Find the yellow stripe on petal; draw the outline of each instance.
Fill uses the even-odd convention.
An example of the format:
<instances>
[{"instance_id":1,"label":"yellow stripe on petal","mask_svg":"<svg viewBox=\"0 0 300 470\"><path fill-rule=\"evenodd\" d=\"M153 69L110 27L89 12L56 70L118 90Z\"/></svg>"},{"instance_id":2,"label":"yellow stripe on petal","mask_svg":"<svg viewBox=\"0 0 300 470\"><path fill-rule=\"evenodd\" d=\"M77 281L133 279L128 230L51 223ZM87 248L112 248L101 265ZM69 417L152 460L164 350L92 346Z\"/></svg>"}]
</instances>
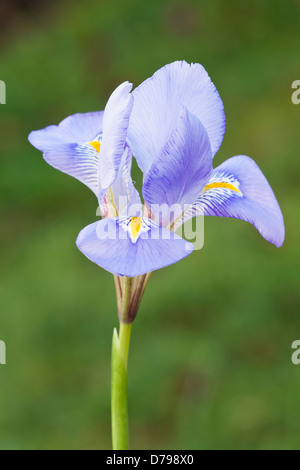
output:
<instances>
[{"instance_id":1,"label":"yellow stripe on petal","mask_svg":"<svg viewBox=\"0 0 300 470\"><path fill-rule=\"evenodd\" d=\"M132 217L129 225L133 241L134 240L136 240L138 238L140 230L141 230L142 220L140 217Z\"/></svg>"},{"instance_id":2,"label":"yellow stripe on petal","mask_svg":"<svg viewBox=\"0 0 300 470\"><path fill-rule=\"evenodd\" d=\"M235 186L229 183L223 182L217 182L206 185L203 189L202 192L203 193L212 189L220 188L224 189L228 189L241 193Z\"/></svg>"},{"instance_id":3,"label":"yellow stripe on petal","mask_svg":"<svg viewBox=\"0 0 300 470\"><path fill-rule=\"evenodd\" d=\"M89 143L99 154L100 150L101 145L99 141L92 141L94 142L89 142Z\"/></svg>"}]
</instances>

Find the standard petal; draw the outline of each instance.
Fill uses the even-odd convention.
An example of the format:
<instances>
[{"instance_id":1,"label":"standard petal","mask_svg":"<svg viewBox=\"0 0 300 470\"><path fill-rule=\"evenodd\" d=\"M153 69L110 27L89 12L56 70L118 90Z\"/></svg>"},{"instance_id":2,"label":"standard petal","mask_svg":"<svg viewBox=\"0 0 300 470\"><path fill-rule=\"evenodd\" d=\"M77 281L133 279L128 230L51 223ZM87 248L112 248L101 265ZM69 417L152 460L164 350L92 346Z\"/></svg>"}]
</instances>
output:
<instances>
[{"instance_id":1,"label":"standard petal","mask_svg":"<svg viewBox=\"0 0 300 470\"><path fill-rule=\"evenodd\" d=\"M98 265L111 273L122 276L133 277L141 275L167 266L179 261L189 255L193 250L193 245L174 234L163 228L158 226L148 219L143 219L143 223L151 225L149 230L143 231L137 241L133 242L128 232L124 230L124 219L104 219L87 227L81 231L76 242L79 249L85 256Z\"/></svg>"},{"instance_id":2,"label":"standard petal","mask_svg":"<svg viewBox=\"0 0 300 470\"><path fill-rule=\"evenodd\" d=\"M43 152L44 159L53 167L69 175L74 177L86 185L98 196L98 177L99 153L89 142L101 140L103 112L95 112L70 116L57 126L50 126L42 130L32 132L29 136L29 140L31 144Z\"/></svg>"},{"instance_id":3,"label":"standard petal","mask_svg":"<svg viewBox=\"0 0 300 470\"><path fill-rule=\"evenodd\" d=\"M133 104L133 97L131 93L132 86L129 82L125 82L118 87L113 93L110 98L105 109L103 121L103 138L101 148L101 153L99 167L99 184L100 188L99 195L99 200L101 201L106 191L114 182L118 174L122 156L123 156L125 149L129 121Z\"/></svg>"},{"instance_id":4,"label":"standard petal","mask_svg":"<svg viewBox=\"0 0 300 470\"><path fill-rule=\"evenodd\" d=\"M171 208L171 206L178 205L176 217L182 213L184 205L191 205L210 178L212 171L212 157L210 144L206 130L198 118L189 112L183 107L176 127L168 142L162 150L158 158L153 164L145 178L143 188L143 194L145 201L155 215L152 205L158 205L165 204ZM174 206L171 212L176 211Z\"/></svg>"},{"instance_id":5,"label":"standard petal","mask_svg":"<svg viewBox=\"0 0 300 470\"><path fill-rule=\"evenodd\" d=\"M226 161L214 170L211 179L196 202L185 215L185 220L196 215L206 215L237 218L252 223L264 238L278 247L282 246L285 236L285 230L283 217L280 208L273 192L267 180L257 165L251 158L244 156L237 156Z\"/></svg>"},{"instance_id":6,"label":"standard petal","mask_svg":"<svg viewBox=\"0 0 300 470\"><path fill-rule=\"evenodd\" d=\"M147 173L174 131L177 119L183 105L192 113L199 118L206 130L210 141L213 157L218 150L222 142L225 131L225 117L223 103L213 83L204 68L199 64L189 64L179 61L166 66L155 73L153 77L147 80L134 90L134 103L128 133L129 142L140 167L145 174Z\"/></svg>"}]
</instances>

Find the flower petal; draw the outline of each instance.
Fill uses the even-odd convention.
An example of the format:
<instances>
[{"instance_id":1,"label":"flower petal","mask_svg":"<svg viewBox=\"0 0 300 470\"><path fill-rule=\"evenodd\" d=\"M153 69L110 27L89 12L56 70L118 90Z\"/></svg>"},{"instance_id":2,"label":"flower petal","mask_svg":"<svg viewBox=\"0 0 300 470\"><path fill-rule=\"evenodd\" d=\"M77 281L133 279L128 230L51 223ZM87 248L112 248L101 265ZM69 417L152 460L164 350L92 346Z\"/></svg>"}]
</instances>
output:
<instances>
[{"instance_id":1,"label":"flower petal","mask_svg":"<svg viewBox=\"0 0 300 470\"><path fill-rule=\"evenodd\" d=\"M211 176L212 170L212 157L210 143L205 129L199 119L182 107L183 108L176 127L170 139L161 152L158 159L155 161L146 176L143 187L143 194L145 201L155 215L152 205L158 205L165 204L170 207L178 203L178 213L174 216L176 217L182 213L184 205L191 205L195 200Z\"/></svg>"},{"instance_id":2,"label":"flower petal","mask_svg":"<svg viewBox=\"0 0 300 470\"><path fill-rule=\"evenodd\" d=\"M134 103L128 133L129 143L141 169L146 174L172 134L183 105L192 113L199 118L206 130L210 141L213 157L218 150L222 142L225 131L225 119L223 103L216 89L204 68L199 64L190 65L183 61L178 61L164 67L155 73L153 77L147 80L134 90Z\"/></svg>"},{"instance_id":3,"label":"flower petal","mask_svg":"<svg viewBox=\"0 0 300 470\"><path fill-rule=\"evenodd\" d=\"M104 219L89 226L82 230L79 235L76 243L80 251L92 261L101 267L114 274L122 276L133 277L147 273L167 266L179 261L189 255L193 250L193 245L179 237L173 233L155 224L149 219L141 219L143 228L137 241L133 241L128 230L126 231L126 224L130 223L130 217L127 223L124 218L118 219Z\"/></svg>"},{"instance_id":4,"label":"flower petal","mask_svg":"<svg viewBox=\"0 0 300 470\"><path fill-rule=\"evenodd\" d=\"M111 96L104 111L103 126L103 138L101 147L99 169L99 184L100 188L99 195L99 201L101 201L106 191L114 182L118 174L122 156L123 156L125 149L128 125L133 104L133 97L130 93L133 85L126 81L116 89Z\"/></svg>"},{"instance_id":5,"label":"flower petal","mask_svg":"<svg viewBox=\"0 0 300 470\"><path fill-rule=\"evenodd\" d=\"M98 177L99 155L97 151L89 144L70 144L57 148L57 152L53 151L43 153L45 161L55 168L67 174L76 178L90 188L95 194L97 196L99 191L98 184Z\"/></svg>"},{"instance_id":6,"label":"flower petal","mask_svg":"<svg viewBox=\"0 0 300 470\"><path fill-rule=\"evenodd\" d=\"M131 175L132 157L132 151L127 145L121 160L118 176L112 186L114 201L119 216L130 215L135 215L137 211L141 209L141 200L139 194L132 181Z\"/></svg>"},{"instance_id":7,"label":"flower petal","mask_svg":"<svg viewBox=\"0 0 300 470\"><path fill-rule=\"evenodd\" d=\"M81 114L77 114L70 116L61 122L59 127L65 134L69 136L71 142L90 142L97 138L97 137L102 131L102 127L104 115L103 111L98 112L93 112Z\"/></svg>"},{"instance_id":8,"label":"flower petal","mask_svg":"<svg viewBox=\"0 0 300 470\"><path fill-rule=\"evenodd\" d=\"M53 125L41 130L31 132L29 136L29 140L32 145L43 152L52 150L56 146L60 144L71 143L87 143L93 141L102 131L103 111L95 112L72 115L65 119L57 126Z\"/></svg>"},{"instance_id":9,"label":"flower petal","mask_svg":"<svg viewBox=\"0 0 300 470\"><path fill-rule=\"evenodd\" d=\"M44 159L53 167L69 175L74 177L86 185L98 196L98 177L99 155L98 151L88 142L92 142L96 139L101 140L103 112L96 112L94 113L78 114L67 118L57 126L50 126L42 130L32 132L29 136L29 140L31 144L43 152Z\"/></svg>"},{"instance_id":10,"label":"flower petal","mask_svg":"<svg viewBox=\"0 0 300 470\"><path fill-rule=\"evenodd\" d=\"M280 208L273 192L267 180L257 165L251 158L244 156L237 156L226 161L214 170L212 177L208 184L203 190L201 195L185 215L185 220L196 215L206 215L237 218L249 222L254 225L264 238L278 247L282 246L285 236L285 230L283 217Z\"/></svg>"}]
</instances>

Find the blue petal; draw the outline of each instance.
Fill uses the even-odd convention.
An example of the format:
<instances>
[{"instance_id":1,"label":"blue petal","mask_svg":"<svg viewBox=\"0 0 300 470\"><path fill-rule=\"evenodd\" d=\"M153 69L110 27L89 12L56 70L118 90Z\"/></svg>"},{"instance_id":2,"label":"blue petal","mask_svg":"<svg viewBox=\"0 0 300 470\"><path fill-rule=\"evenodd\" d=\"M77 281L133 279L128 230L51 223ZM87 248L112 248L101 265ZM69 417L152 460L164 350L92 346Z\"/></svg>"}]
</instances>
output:
<instances>
[{"instance_id":1,"label":"blue petal","mask_svg":"<svg viewBox=\"0 0 300 470\"><path fill-rule=\"evenodd\" d=\"M167 266L179 261L189 255L193 250L193 245L187 242L173 233L155 224L149 219L143 219L143 223L150 225L149 230L142 233L136 243L132 242L128 232L123 229L124 223L124 219L104 219L83 229L79 235L76 243L80 251L92 261L109 272L120 276L135 277Z\"/></svg>"},{"instance_id":2,"label":"blue petal","mask_svg":"<svg viewBox=\"0 0 300 470\"><path fill-rule=\"evenodd\" d=\"M210 143L205 129L197 117L189 112L184 106L175 129L168 142L162 150L158 158L153 164L145 178L143 189L143 194L145 201L151 209L153 204L159 205L164 203L170 207L173 205L178 204L179 213L175 215L175 218L183 212L183 206L192 204L210 178L212 171L212 157Z\"/></svg>"},{"instance_id":3,"label":"blue petal","mask_svg":"<svg viewBox=\"0 0 300 470\"><path fill-rule=\"evenodd\" d=\"M74 177L90 188L95 194L97 196L99 191L98 182L98 177L99 155L97 151L93 147L88 144L70 144L60 146L56 153L54 150L50 152L46 152L43 154L45 161L55 168L69 175Z\"/></svg>"},{"instance_id":4,"label":"blue petal","mask_svg":"<svg viewBox=\"0 0 300 470\"><path fill-rule=\"evenodd\" d=\"M185 215L185 220L193 216L200 215L205 215L236 218L252 223L264 238L278 247L282 246L285 236L285 230L283 217L280 208L273 192L267 180L257 165L251 158L244 156L237 156L226 161L214 170L211 179L191 209Z\"/></svg>"},{"instance_id":5,"label":"blue petal","mask_svg":"<svg viewBox=\"0 0 300 470\"><path fill-rule=\"evenodd\" d=\"M43 152L51 150L61 144L72 143L87 143L93 141L102 131L103 111L98 112L93 112L89 113L72 115L65 119L57 126L53 125L41 130L31 132L29 136L29 140L32 145Z\"/></svg>"},{"instance_id":6,"label":"blue petal","mask_svg":"<svg viewBox=\"0 0 300 470\"><path fill-rule=\"evenodd\" d=\"M93 112L95 113L78 114L68 117L57 126L50 126L42 130L32 132L29 136L29 140L32 145L43 152L44 159L53 167L69 175L74 177L86 185L97 195L99 191L98 184L99 153L88 143L101 138L102 128L103 112Z\"/></svg>"},{"instance_id":7,"label":"blue petal","mask_svg":"<svg viewBox=\"0 0 300 470\"><path fill-rule=\"evenodd\" d=\"M118 87L113 93L110 98L105 109L103 121L103 137L100 154L99 173L99 184L100 188L99 195L99 201L101 201L107 189L113 184L117 177L122 157L124 153L126 144L127 132L131 112L133 104L133 97L130 93L132 86L129 82L125 82Z\"/></svg>"},{"instance_id":8,"label":"blue petal","mask_svg":"<svg viewBox=\"0 0 300 470\"><path fill-rule=\"evenodd\" d=\"M206 130L210 141L213 157L218 150L222 142L225 131L225 119L223 103L216 89L204 68L199 64L190 65L183 61L173 63L164 67L154 74L154 76L143 83L133 92L134 102L128 134L129 142L134 154L141 169L146 174L160 153L172 134L183 105L192 113L199 118Z\"/></svg>"},{"instance_id":9,"label":"blue petal","mask_svg":"<svg viewBox=\"0 0 300 470\"><path fill-rule=\"evenodd\" d=\"M104 115L103 110L98 112L93 112L81 114L76 114L68 117L61 122L59 126L62 132L70 138L70 142L90 142L97 138L97 137L102 131L102 126Z\"/></svg>"}]
</instances>

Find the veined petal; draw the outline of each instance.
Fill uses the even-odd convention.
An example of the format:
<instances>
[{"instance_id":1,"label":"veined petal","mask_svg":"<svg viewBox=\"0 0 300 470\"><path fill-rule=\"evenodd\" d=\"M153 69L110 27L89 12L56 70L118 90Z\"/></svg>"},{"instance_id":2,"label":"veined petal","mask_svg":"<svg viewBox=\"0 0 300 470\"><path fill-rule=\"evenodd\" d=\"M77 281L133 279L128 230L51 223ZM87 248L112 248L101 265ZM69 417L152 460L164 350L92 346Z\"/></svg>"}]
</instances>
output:
<instances>
[{"instance_id":1,"label":"veined petal","mask_svg":"<svg viewBox=\"0 0 300 470\"><path fill-rule=\"evenodd\" d=\"M199 64L188 64L184 61L178 61L164 67L155 73L153 77L145 81L133 92L134 102L128 134L129 142L135 157L142 171L146 174L173 133L182 104L201 121L209 137L213 157L218 150L222 142L225 131L225 117L223 103L216 89L204 68Z\"/></svg>"},{"instance_id":2,"label":"veined petal","mask_svg":"<svg viewBox=\"0 0 300 470\"><path fill-rule=\"evenodd\" d=\"M244 156L237 156L226 161L214 170L211 179L197 200L185 215L185 220L196 215L206 215L237 218L248 222L254 225L264 238L278 247L282 246L285 236L285 230L283 217L280 208L273 192L267 180L257 165L251 158Z\"/></svg>"},{"instance_id":3,"label":"veined petal","mask_svg":"<svg viewBox=\"0 0 300 470\"><path fill-rule=\"evenodd\" d=\"M89 226L82 230L79 235L76 243L80 251L92 261L101 267L114 274L122 276L133 277L147 273L167 266L179 261L189 255L193 250L193 245L179 237L175 234L155 224L150 219L122 218L116 218L114 219L104 219Z\"/></svg>"},{"instance_id":4,"label":"veined petal","mask_svg":"<svg viewBox=\"0 0 300 470\"><path fill-rule=\"evenodd\" d=\"M154 162L146 176L143 187L143 194L145 201L150 208L155 213L152 208L153 204L158 205L165 204L170 207L177 204L179 213L174 216L176 217L183 212L183 206L192 204L210 178L212 171L212 157L210 143L205 129L199 119L183 107L183 108L176 127L168 142L162 150L158 159Z\"/></svg>"},{"instance_id":5,"label":"veined petal","mask_svg":"<svg viewBox=\"0 0 300 470\"><path fill-rule=\"evenodd\" d=\"M124 153L130 116L133 104L133 97L130 93L133 85L126 81L116 89L111 96L104 111L103 126L103 138L102 142L98 176L99 176L99 199L100 203L107 189L113 184L117 177L122 157Z\"/></svg>"},{"instance_id":6,"label":"veined petal","mask_svg":"<svg viewBox=\"0 0 300 470\"><path fill-rule=\"evenodd\" d=\"M97 196L99 191L98 182L99 153L95 149L94 147L89 144L69 144L60 146L55 150L47 151L43 154L45 161L55 168L69 175L74 177L90 188L95 194Z\"/></svg>"},{"instance_id":7,"label":"veined petal","mask_svg":"<svg viewBox=\"0 0 300 470\"><path fill-rule=\"evenodd\" d=\"M68 117L57 126L50 126L39 131L32 132L29 136L29 140L32 145L43 152L44 159L53 167L69 175L74 177L86 185L98 196L98 177L99 155L95 142L100 145L102 130L103 111L94 113L78 114Z\"/></svg>"}]
</instances>

